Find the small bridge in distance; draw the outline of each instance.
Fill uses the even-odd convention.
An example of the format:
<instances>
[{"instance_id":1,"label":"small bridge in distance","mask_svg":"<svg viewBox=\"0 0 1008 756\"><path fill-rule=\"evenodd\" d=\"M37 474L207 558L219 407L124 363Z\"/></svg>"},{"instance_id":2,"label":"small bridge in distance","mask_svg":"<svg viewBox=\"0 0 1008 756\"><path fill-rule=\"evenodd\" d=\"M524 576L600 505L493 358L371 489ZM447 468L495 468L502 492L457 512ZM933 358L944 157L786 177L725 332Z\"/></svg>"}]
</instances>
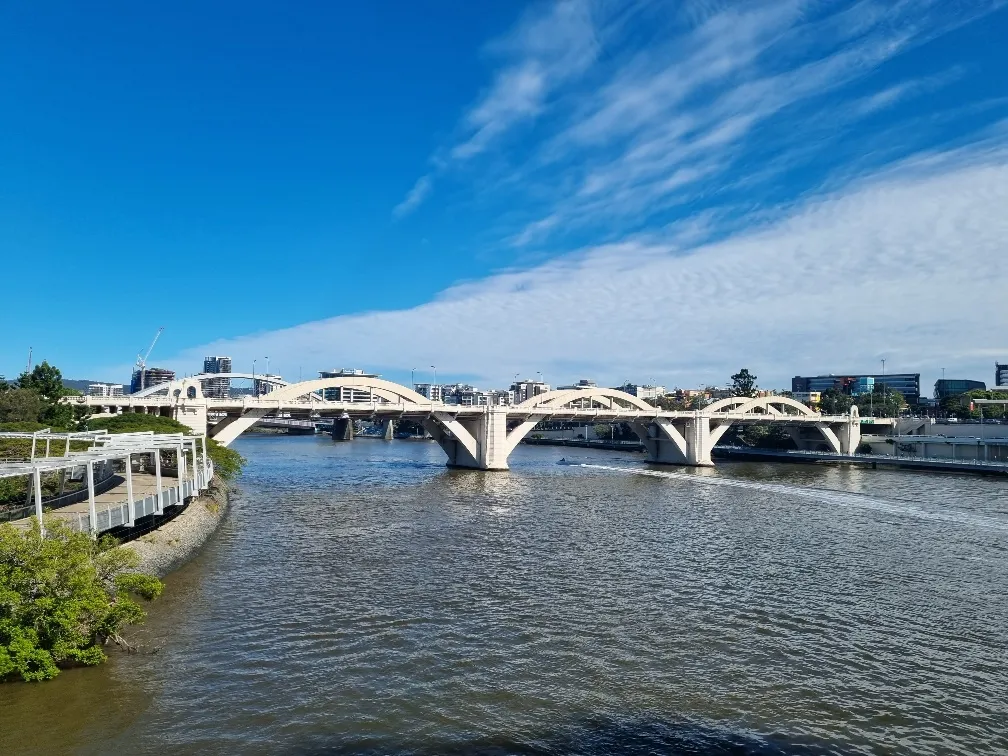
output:
<instances>
[{"instance_id":1,"label":"small bridge in distance","mask_svg":"<svg viewBox=\"0 0 1008 756\"><path fill-rule=\"evenodd\" d=\"M508 456L526 435L542 420L568 420L586 423L627 423L644 444L650 462L710 467L712 448L732 425L770 424L786 428L800 446L812 444L821 450L844 455L854 454L861 440L860 419L856 406L847 415L823 415L790 398L775 396L755 398L735 397L718 401L699 411L663 411L626 392L601 387L555 390L538 395L520 404L500 406L462 406L433 402L401 384L366 376L344 376L291 383L276 382L269 394L259 397L205 398L200 381L225 374L207 374L163 384L143 393L120 397L76 397L67 399L102 412L142 412L172 417L226 445L267 416L298 418L360 418L382 423L405 419L421 423L447 454L449 466L506 471ZM350 388L354 397L365 397L364 401L327 401L322 397L326 389ZM208 429L208 417L222 417Z\"/></svg>"}]
</instances>

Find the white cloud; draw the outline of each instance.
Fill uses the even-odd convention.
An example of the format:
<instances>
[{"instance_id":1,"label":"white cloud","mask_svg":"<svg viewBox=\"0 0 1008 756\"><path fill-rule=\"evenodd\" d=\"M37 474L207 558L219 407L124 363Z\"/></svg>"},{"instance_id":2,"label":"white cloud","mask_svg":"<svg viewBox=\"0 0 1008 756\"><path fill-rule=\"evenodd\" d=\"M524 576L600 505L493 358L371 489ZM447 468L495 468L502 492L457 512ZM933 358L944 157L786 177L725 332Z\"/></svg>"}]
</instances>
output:
<instances>
[{"instance_id":1,"label":"white cloud","mask_svg":"<svg viewBox=\"0 0 1008 756\"><path fill-rule=\"evenodd\" d=\"M414 211L426 198L430 193L432 189L432 182L429 174L419 178L401 203L394 208L393 212L393 216L397 218L403 217Z\"/></svg>"},{"instance_id":2,"label":"white cloud","mask_svg":"<svg viewBox=\"0 0 1008 756\"><path fill-rule=\"evenodd\" d=\"M477 374L485 385L505 385L514 373L542 371L553 383L588 376L612 385L625 378L655 377L674 386L723 381L742 364L759 374L762 385L785 385L791 375L811 371L872 370L883 355L890 370L932 370L940 363L987 373L992 353L1008 356L1008 212L1008 157L1002 141L910 162L872 182L816 200L771 224L716 243L682 250L692 231L689 222L667 241L639 238L584 250L526 271L507 272L445 291L437 300L411 309L350 315L199 347L179 356L180 364L193 364L205 353L231 354L239 363L269 353L275 364L327 366L337 363L387 370L437 363L440 375ZM702 215L694 222L701 227L711 219Z\"/></svg>"}]
</instances>

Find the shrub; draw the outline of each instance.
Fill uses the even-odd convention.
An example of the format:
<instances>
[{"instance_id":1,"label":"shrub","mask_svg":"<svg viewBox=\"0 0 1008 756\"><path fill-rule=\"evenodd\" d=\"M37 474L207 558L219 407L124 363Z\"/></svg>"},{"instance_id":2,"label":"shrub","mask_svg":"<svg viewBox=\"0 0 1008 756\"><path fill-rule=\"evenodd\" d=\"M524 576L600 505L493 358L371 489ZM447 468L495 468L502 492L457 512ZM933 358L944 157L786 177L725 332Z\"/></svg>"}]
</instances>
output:
<instances>
[{"instance_id":1,"label":"shrub","mask_svg":"<svg viewBox=\"0 0 1008 756\"><path fill-rule=\"evenodd\" d=\"M139 558L134 551L115 548L117 541L107 536L96 542L89 534L72 532L58 517L45 520L46 534L43 539L38 521L33 518L31 528L23 533L7 523L0 526L0 680L19 678L26 681L39 681L54 678L61 667L98 664L106 659L102 646L110 640L124 644L119 632L123 626L141 622L146 614L134 598L152 600L162 593L163 584L155 577L134 572Z\"/></svg>"}]
</instances>

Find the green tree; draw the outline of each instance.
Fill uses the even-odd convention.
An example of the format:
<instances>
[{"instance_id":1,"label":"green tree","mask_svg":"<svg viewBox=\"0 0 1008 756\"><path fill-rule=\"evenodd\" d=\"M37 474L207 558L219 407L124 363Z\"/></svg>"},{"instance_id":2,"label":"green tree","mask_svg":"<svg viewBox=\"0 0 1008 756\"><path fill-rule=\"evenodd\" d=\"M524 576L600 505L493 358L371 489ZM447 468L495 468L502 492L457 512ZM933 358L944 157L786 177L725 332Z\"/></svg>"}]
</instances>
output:
<instances>
[{"instance_id":1,"label":"green tree","mask_svg":"<svg viewBox=\"0 0 1008 756\"><path fill-rule=\"evenodd\" d=\"M847 414L855 402L853 397L845 393L834 387L822 392L820 397L819 408L822 413L827 414L836 415Z\"/></svg>"},{"instance_id":2,"label":"green tree","mask_svg":"<svg viewBox=\"0 0 1008 756\"><path fill-rule=\"evenodd\" d=\"M35 390L42 398L51 403L56 402L64 396L64 390L61 371L44 360L42 363L35 366L31 373L26 372L22 373L18 380L18 386L23 389Z\"/></svg>"},{"instance_id":3,"label":"green tree","mask_svg":"<svg viewBox=\"0 0 1008 756\"><path fill-rule=\"evenodd\" d=\"M139 558L132 550L114 548L116 541L108 536L96 542L89 534L74 532L56 517L46 521L46 533L44 539L38 521L33 519L31 530L21 532L8 523L0 525L0 680L19 678L29 682L55 678L61 667L99 664L106 659L102 646L110 640L125 644L119 633L123 626L141 622L146 614L135 599L152 600L162 593L163 585L156 577L134 572Z\"/></svg>"},{"instance_id":4,"label":"green tree","mask_svg":"<svg viewBox=\"0 0 1008 756\"><path fill-rule=\"evenodd\" d=\"M732 386L732 392L734 396L745 397L755 397L757 387L756 383L757 377L749 372L747 368L742 368L739 372L731 376Z\"/></svg>"},{"instance_id":5,"label":"green tree","mask_svg":"<svg viewBox=\"0 0 1008 756\"><path fill-rule=\"evenodd\" d=\"M870 393L862 394L857 397L857 404L861 416L887 417L896 417L908 405L903 394L887 387L882 387Z\"/></svg>"},{"instance_id":6,"label":"green tree","mask_svg":"<svg viewBox=\"0 0 1008 756\"><path fill-rule=\"evenodd\" d=\"M46 408L46 404L37 391L26 388L14 388L0 393L0 423L6 423L39 422Z\"/></svg>"}]
</instances>

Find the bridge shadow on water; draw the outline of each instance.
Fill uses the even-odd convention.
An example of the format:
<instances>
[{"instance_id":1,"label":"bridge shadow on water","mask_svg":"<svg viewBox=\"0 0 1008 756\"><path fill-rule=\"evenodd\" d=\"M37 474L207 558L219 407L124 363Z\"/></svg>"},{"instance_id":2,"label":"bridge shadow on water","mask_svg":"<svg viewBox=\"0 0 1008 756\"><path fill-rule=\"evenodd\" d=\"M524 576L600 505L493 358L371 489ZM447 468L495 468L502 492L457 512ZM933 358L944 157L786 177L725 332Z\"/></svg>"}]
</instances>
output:
<instances>
[{"instance_id":1,"label":"bridge shadow on water","mask_svg":"<svg viewBox=\"0 0 1008 756\"><path fill-rule=\"evenodd\" d=\"M302 756L377 756L381 754L396 754L402 756L557 756L571 754L587 756L606 756L610 754L690 756L782 756L842 754L847 751L804 737L793 738L782 734L763 736L693 723L640 719L622 721L585 719L571 722L549 731L522 735L426 739L420 744L389 738L336 739L294 747L288 752Z\"/></svg>"}]
</instances>

